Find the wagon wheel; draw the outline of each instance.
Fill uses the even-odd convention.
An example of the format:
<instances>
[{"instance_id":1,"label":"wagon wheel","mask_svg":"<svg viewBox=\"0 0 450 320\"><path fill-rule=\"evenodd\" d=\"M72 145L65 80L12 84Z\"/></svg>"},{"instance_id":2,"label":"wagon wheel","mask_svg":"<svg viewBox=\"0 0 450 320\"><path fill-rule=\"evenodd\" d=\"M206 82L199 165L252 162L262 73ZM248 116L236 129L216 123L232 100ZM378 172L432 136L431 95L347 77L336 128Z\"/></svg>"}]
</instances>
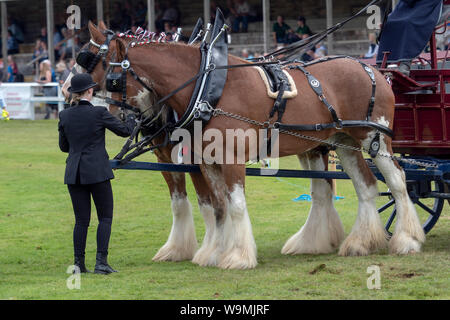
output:
<instances>
[{"instance_id":1,"label":"wagon wheel","mask_svg":"<svg viewBox=\"0 0 450 320\"><path fill-rule=\"evenodd\" d=\"M407 187L410 198L414 204L425 233L428 233L433 227L439 218L443 208L445 199L440 198L433 198L431 193L444 193L444 183L440 181L427 181L423 182L415 181L407 181ZM378 202L376 203L383 202L385 203L379 207L378 211L383 219L386 219L385 229L391 236L394 229L396 214L396 210L395 201L390 191L380 192Z\"/></svg>"}]
</instances>

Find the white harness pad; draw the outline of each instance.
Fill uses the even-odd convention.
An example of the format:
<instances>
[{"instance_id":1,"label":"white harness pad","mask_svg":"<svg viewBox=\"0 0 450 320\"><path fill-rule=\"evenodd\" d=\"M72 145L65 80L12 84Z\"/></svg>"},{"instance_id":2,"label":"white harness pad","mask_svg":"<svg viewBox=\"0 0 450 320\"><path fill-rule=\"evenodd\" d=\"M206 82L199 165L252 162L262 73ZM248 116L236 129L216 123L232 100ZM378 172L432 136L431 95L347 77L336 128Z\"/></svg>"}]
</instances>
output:
<instances>
[{"instance_id":1,"label":"white harness pad","mask_svg":"<svg viewBox=\"0 0 450 320\"><path fill-rule=\"evenodd\" d=\"M274 92L272 91L269 80L265 71L260 67L254 67L259 73L265 85L267 90L267 94L270 98L275 99L278 97L278 91ZM283 94L282 98L284 99L288 99L296 97L298 93L297 90L294 80L288 72L284 70L282 70L288 79L291 90L292 91L285 91Z\"/></svg>"}]
</instances>

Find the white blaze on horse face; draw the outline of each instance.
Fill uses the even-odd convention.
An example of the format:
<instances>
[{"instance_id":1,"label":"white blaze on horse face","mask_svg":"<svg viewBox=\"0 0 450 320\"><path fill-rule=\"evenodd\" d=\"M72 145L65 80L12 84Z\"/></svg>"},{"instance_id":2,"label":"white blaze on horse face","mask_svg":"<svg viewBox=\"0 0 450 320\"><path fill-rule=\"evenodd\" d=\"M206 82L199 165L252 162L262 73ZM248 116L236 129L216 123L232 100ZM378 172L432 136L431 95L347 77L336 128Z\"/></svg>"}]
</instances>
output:
<instances>
[{"instance_id":1,"label":"white blaze on horse face","mask_svg":"<svg viewBox=\"0 0 450 320\"><path fill-rule=\"evenodd\" d=\"M171 231L168 239L166 243L153 258L154 261L174 261L191 260L194 256L197 247L197 243L191 205L188 199L185 195L175 192L172 195L172 202L173 222Z\"/></svg>"}]
</instances>

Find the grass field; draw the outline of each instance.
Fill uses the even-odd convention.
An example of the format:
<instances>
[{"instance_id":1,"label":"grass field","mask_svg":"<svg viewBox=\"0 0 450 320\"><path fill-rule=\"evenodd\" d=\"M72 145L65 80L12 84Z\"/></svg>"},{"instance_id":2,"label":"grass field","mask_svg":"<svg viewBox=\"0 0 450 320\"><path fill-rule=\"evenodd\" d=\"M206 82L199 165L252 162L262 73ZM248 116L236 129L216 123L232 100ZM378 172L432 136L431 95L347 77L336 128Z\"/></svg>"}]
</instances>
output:
<instances>
[{"instance_id":1,"label":"grass field","mask_svg":"<svg viewBox=\"0 0 450 320\"><path fill-rule=\"evenodd\" d=\"M203 268L188 262L154 262L150 259L165 242L170 230L172 217L168 191L162 176L156 172L116 170L113 185L115 200L115 209L109 261L121 272L107 276L82 275L80 290L69 290L66 285L66 269L72 262L72 232L74 220L70 199L63 178L66 154L61 153L58 148L57 121L18 121L0 122L0 299L450 299L450 208L446 203L439 222L428 235L422 253L405 256L388 255L386 250L364 257L340 257L336 254L285 256L280 253L282 245L306 220L310 203L292 201L296 196L309 192L309 180L283 179L250 177L247 181L247 202L258 250L258 267L252 270L223 270L215 268ZM338 181L338 195L346 198L335 202L347 234L356 218L357 198L350 181ZM93 268L95 261L95 234L97 223L94 209L88 238L87 253L87 266ZM197 206L193 185L188 181L188 194L193 205L198 241L203 237L204 225ZM369 265L379 265L381 272L381 290L369 290L366 285ZM107 145L111 157L118 152L124 140L108 133ZM281 163L284 168L300 168L295 158L285 158ZM140 157L141 161L153 161L155 156L150 154Z\"/></svg>"}]
</instances>

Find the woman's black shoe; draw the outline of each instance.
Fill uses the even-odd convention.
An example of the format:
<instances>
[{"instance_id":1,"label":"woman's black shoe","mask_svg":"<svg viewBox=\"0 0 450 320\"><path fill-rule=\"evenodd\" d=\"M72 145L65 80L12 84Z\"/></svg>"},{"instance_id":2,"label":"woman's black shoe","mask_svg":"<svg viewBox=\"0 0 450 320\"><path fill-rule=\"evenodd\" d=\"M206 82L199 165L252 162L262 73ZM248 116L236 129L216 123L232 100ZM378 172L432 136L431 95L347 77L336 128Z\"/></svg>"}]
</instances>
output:
<instances>
[{"instance_id":1,"label":"woman's black shoe","mask_svg":"<svg viewBox=\"0 0 450 320\"><path fill-rule=\"evenodd\" d=\"M79 268L79 271L81 273L93 273L87 269L85 265L85 257L83 256L75 256L75 260L74 265ZM74 272L75 274L78 270L75 269Z\"/></svg>"},{"instance_id":2,"label":"woman's black shoe","mask_svg":"<svg viewBox=\"0 0 450 320\"><path fill-rule=\"evenodd\" d=\"M96 259L96 263L94 273L99 274L109 274L115 272L119 272L115 270L107 263L107 254L101 253L97 253Z\"/></svg>"}]
</instances>

